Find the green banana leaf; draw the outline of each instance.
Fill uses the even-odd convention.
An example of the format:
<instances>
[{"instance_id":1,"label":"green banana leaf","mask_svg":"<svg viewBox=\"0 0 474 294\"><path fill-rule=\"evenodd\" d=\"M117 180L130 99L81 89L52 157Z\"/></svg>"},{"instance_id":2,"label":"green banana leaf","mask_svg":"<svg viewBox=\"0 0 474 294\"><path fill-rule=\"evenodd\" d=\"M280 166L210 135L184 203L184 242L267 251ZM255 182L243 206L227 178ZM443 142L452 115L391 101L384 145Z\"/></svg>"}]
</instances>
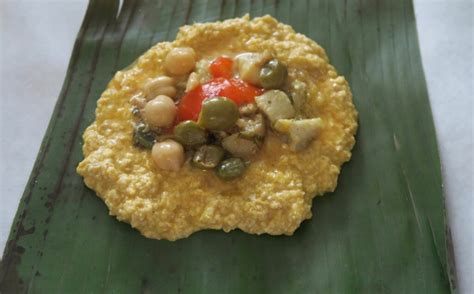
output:
<instances>
[{"instance_id":1,"label":"green banana leaf","mask_svg":"<svg viewBox=\"0 0 474 294\"><path fill-rule=\"evenodd\" d=\"M296 1L284 0L124 1L120 7L118 0L91 0L75 44L64 85L15 218L1 264L0 293L363 293L457 293L450 239L445 216L439 155L419 50L412 0L332 0ZM314 199L313 219L303 223L293 236L248 235L242 232L203 231L175 242L146 239L128 225L109 216L106 206L83 183L74 168L82 158L81 133L93 121L96 101L116 71L125 67L156 42L174 39L179 27L187 23L214 21L246 14L253 16L270 14L321 44L337 69L350 82L359 114L360 127L352 160L343 167L336 192Z\"/></svg>"}]
</instances>

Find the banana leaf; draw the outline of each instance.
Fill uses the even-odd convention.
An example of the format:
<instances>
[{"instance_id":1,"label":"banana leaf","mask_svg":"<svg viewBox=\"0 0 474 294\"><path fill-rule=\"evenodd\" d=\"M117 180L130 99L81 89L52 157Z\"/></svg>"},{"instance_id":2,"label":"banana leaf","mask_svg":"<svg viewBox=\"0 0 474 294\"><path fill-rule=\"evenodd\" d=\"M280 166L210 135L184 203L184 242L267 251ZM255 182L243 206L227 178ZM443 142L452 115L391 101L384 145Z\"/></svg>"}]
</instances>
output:
<instances>
[{"instance_id":1,"label":"banana leaf","mask_svg":"<svg viewBox=\"0 0 474 294\"><path fill-rule=\"evenodd\" d=\"M65 81L15 218L1 264L0 293L363 293L457 293L453 256L445 216L439 155L419 50L412 0L297 0L211 0L145 1L91 0L75 44ZM303 223L293 236L248 235L242 232L203 231L175 242L146 239L128 225L109 216L106 206L83 183L74 168L82 158L81 133L93 121L96 101L116 71L125 67L156 42L174 39L179 27L187 23L215 21L247 14L254 16L270 14L321 44L326 50L332 64L350 81L359 115L360 126L352 160L343 167L336 192L314 199L313 219Z\"/></svg>"}]
</instances>

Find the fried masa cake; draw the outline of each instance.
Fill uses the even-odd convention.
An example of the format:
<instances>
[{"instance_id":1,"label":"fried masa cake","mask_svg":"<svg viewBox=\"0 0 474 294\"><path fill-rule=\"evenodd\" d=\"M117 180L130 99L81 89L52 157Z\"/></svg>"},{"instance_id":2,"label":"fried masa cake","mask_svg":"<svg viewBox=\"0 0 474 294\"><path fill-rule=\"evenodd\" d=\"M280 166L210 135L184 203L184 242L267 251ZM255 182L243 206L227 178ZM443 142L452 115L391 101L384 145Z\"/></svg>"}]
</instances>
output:
<instances>
[{"instance_id":1,"label":"fried masa cake","mask_svg":"<svg viewBox=\"0 0 474 294\"><path fill-rule=\"evenodd\" d=\"M303 220L311 218L312 198L335 190L342 164L350 159L357 126L357 115L348 83L330 64L323 48L313 41L269 16L251 19L247 16L213 23L198 23L181 27L175 41L157 43L126 69L117 72L97 102L96 119L84 132L83 159L76 171L84 177L85 184L96 192L117 219L129 223L146 237L158 239L177 240L202 229L232 230L238 228L250 234L292 235Z\"/></svg>"}]
</instances>

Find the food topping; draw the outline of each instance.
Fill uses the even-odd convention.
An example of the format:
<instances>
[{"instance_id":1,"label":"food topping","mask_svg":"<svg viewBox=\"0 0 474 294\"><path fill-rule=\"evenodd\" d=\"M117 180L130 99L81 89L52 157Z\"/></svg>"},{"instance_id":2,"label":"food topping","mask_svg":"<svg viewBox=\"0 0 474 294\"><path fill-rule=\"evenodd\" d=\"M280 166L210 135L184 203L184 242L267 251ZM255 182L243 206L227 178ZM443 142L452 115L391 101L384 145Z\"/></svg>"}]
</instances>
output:
<instances>
[{"instance_id":1,"label":"food topping","mask_svg":"<svg viewBox=\"0 0 474 294\"><path fill-rule=\"evenodd\" d=\"M300 151L307 147L310 142L315 138L319 131L322 126L322 120L319 118L313 118L311 119L303 119L299 120L289 119L282 119L278 120L275 124L275 129L280 132L289 136L290 142L290 147L296 151Z\"/></svg>"},{"instance_id":2,"label":"food topping","mask_svg":"<svg viewBox=\"0 0 474 294\"><path fill-rule=\"evenodd\" d=\"M199 76L196 72L192 72L189 76L189 77L186 84L185 91L186 93L192 90L198 86L200 85L200 80Z\"/></svg>"},{"instance_id":3,"label":"food topping","mask_svg":"<svg viewBox=\"0 0 474 294\"><path fill-rule=\"evenodd\" d=\"M179 170L183 164L185 159L184 150L183 146L177 142L173 140L167 140L155 143L152 148L152 157L157 167L164 170L175 171Z\"/></svg>"},{"instance_id":4,"label":"food topping","mask_svg":"<svg viewBox=\"0 0 474 294\"><path fill-rule=\"evenodd\" d=\"M267 89L275 89L281 87L287 78L287 68L280 62L276 58L268 62L261 68L260 73L260 82L261 86Z\"/></svg>"},{"instance_id":5,"label":"food topping","mask_svg":"<svg viewBox=\"0 0 474 294\"><path fill-rule=\"evenodd\" d=\"M131 113L132 111L133 116L138 117L140 117L140 108L136 107L133 107Z\"/></svg>"},{"instance_id":6,"label":"food topping","mask_svg":"<svg viewBox=\"0 0 474 294\"><path fill-rule=\"evenodd\" d=\"M237 178L243 174L245 170L245 164L242 159L238 158L230 158L225 160L220 163L216 170L216 175L223 180L228 181Z\"/></svg>"},{"instance_id":7,"label":"food topping","mask_svg":"<svg viewBox=\"0 0 474 294\"><path fill-rule=\"evenodd\" d=\"M266 115L269 120L273 123L280 119L284 119L293 118L295 115L295 111L293 106L287 94L280 90L270 90L261 95L256 97L255 100L258 108Z\"/></svg>"},{"instance_id":8,"label":"food topping","mask_svg":"<svg viewBox=\"0 0 474 294\"><path fill-rule=\"evenodd\" d=\"M237 157L248 159L249 158L257 153L259 149L257 145L253 140L245 138L239 134L235 133L227 137L222 140L222 146L231 154Z\"/></svg>"},{"instance_id":9,"label":"food topping","mask_svg":"<svg viewBox=\"0 0 474 294\"><path fill-rule=\"evenodd\" d=\"M209 71L213 77L218 78L216 77L221 77L229 79L233 76L233 60L228 57L222 56L217 58L212 61L209 67Z\"/></svg>"},{"instance_id":10,"label":"food topping","mask_svg":"<svg viewBox=\"0 0 474 294\"><path fill-rule=\"evenodd\" d=\"M201 109L202 103L205 99L220 96L225 97L234 101L238 105L254 102L254 97L261 94L262 90L246 83L236 78L231 79L219 78L215 78L206 83L196 87L191 91L183 96L179 102L178 111L178 121L189 120L197 120Z\"/></svg>"},{"instance_id":11,"label":"food topping","mask_svg":"<svg viewBox=\"0 0 474 294\"><path fill-rule=\"evenodd\" d=\"M176 97L177 91L175 87L175 81L173 78L166 76L160 76L150 80L144 85L143 89L146 99L149 100L153 99L159 95L165 95L172 98Z\"/></svg>"},{"instance_id":12,"label":"food topping","mask_svg":"<svg viewBox=\"0 0 474 294\"><path fill-rule=\"evenodd\" d=\"M257 86L261 86L260 79L260 72L262 67L267 61L271 59L271 55L267 54L255 53L243 53L236 56L236 62L239 74L239 75L242 80Z\"/></svg>"},{"instance_id":13,"label":"food topping","mask_svg":"<svg viewBox=\"0 0 474 294\"><path fill-rule=\"evenodd\" d=\"M239 128L240 132L241 135L247 138L260 137L264 137L265 135L266 129L265 120L262 114L259 113L251 117L245 117L239 118L236 123L236 124Z\"/></svg>"},{"instance_id":14,"label":"food topping","mask_svg":"<svg viewBox=\"0 0 474 294\"><path fill-rule=\"evenodd\" d=\"M133 140L136 146L142 147L145 148L150 149L152 148L155 141L155 139L156 135L149 129L148 125L147 125L143 123L139 123L134 126Z\"/></svg>"},{"instance_id":15,"label":"food topping","mask_svg":"<svg viewBox=\"0 0 474 294\"><path fill-rule=\"evenodd\" d=\"M167 127L172 125L175 119L177 109L172 99L167 96L163 95L159 95L154 99L148 102L145 106L142 111L144 120L153 127Z\"/></svg>"},{"instance_id":16,"label":"food topping","mask_svg":"<svg viewBox=\"0 0 474 294\"><path fill-rule=\"evenodd\" d=\"M199 147L195 153L193 157L191 162L193 166L202 169L213 169L221 162L225 155L225 151L222 147L215 145L204 145Z\"/></svg>"},{"instance_id":17,"label":"food topping","mask_svg":"<svg viewBox=\"0 0 474 294\"><path fill-rule=\"evenodd\" d=\"M237 105L231 100L227 98L223 97L215 97L206 99L202 102L202 106L199 117L198 123L203 127L209 130L216 131L223 131L228 129L235 125L235 123L239 117L239 113Z\"/></svg>"},{"instance_id":18,"label":"food topping","mask_svg":"<svg viewBox=\"0 0 474 294\"><path fill-rule=\"evenodd\" d=\"M137 94L131 97L130 101L129 99L130 104L131 104L137 108L142 108L146 105L147 101L141 94Z\"/></svg>"},{"instance_id":19,"label":"food topping","mask_svg":"<svg viewBox=\"0 0 474 294\"><path fill-rule=\"evenodd\" d=\"M288 142L293 151L302 151L315 139L322 125L321 118L305 118L302 110L307 98L306 84L296 80L288 81L288 70L284 64L267 53L242 53L233 58L224 55L213 59L202 59L197 62L193 48L173 48L167 55L164 62L165 71L175 77L161 75L146 81L141 92L133 96L130 100L132 112L136 120L133 136L136 145L145 148L152 149L152 157L157 167L165 170L178 171L185 161L193 167L205 170L214 168L216 176L224 180L232 180L242 175L246 167L244 160L251 164L251 160L256 158L267 135L273 132L283 138L282 144Z\"/></svg>"},{"instance_id":20,"label":"food topping","mask_svg":"<svg viewBox=\"0 0 474 294\"><path fill-rule=\"evenodd\" d=\"M240 108L239 106L239 113L244 116L247 115L255 114L258 110L258 109L255 103L249 103L244 105L243 104Z\"/></svg>"},{"instance_id":21,"label":"food topping","mask_svg":"<svg viewBox=\"0 0 474 294\"><path fill-rule=\"evenodd\" d=\"M189 120L180 123L174 127L174 135L177 140L186 146L193 146L205 144L207 141L207 135L205 130L194 121Z\"/></svg>"},{"instance_id":22,"label":"food topping","mask_svg":"<svg viewBox=\"0 0 474 294\"><path fill-rule=\"evenodd\" d=\"M173 48L167 55L164 61L164 66L167 71L173 75L182 75L190 73L194 68L196 64L196 56L195 52L192 48L188 47L182 47L178 48Z\"/></svg>"}]
</instances>

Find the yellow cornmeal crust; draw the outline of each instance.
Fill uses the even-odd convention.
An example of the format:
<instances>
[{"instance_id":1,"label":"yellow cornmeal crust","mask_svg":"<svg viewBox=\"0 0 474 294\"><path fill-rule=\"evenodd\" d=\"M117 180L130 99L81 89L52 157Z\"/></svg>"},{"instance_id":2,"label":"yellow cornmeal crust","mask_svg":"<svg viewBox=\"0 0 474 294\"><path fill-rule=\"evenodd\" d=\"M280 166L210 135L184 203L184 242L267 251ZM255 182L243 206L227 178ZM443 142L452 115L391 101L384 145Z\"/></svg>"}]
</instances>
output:
<instances>
[{"instance_id":1,"label":"yellow cornmeal crust","mask_svg":"<svg viewBox=\"0 0 474 294\"><path fill-rule=\"evenodd\" d=\"M95 120L84 133L83 151L85 158L76 169L84 178L85 184L92 189L104 200L112 215L136 228L145 236L150 238L173 240L184 238L197 231L205 229L221 229L227 232L237 228L252 234L292 235L303 220L311 218L311 207L313 197L335 189L342 164L350 159L357 125L357 114L348 84L329 63L324 50L315 42L269 16L260 17L250 20L248 16L219 22L198 24L181 27L175 41L158 43L141 56L134 65L126 70L117 72L98 101ZM289 146L271 134L266 137L263 147L256 159L251 163L243 176L230 182L225 182L216 177L212 171L202 171L185 164L178 173L156 169L150 151L134 147L132 140L133 120L128 100L139 91L145 80L164 73L163 60L171 48L186 46L193 47L199 58L219 55L219 52L270 52L288 67L290 80L298 80L307 84L309 93L304 112L307 117L321 117L324 123L319 135L308 148L299 152L290 151Z\"/></svg>"}]
</instances>

